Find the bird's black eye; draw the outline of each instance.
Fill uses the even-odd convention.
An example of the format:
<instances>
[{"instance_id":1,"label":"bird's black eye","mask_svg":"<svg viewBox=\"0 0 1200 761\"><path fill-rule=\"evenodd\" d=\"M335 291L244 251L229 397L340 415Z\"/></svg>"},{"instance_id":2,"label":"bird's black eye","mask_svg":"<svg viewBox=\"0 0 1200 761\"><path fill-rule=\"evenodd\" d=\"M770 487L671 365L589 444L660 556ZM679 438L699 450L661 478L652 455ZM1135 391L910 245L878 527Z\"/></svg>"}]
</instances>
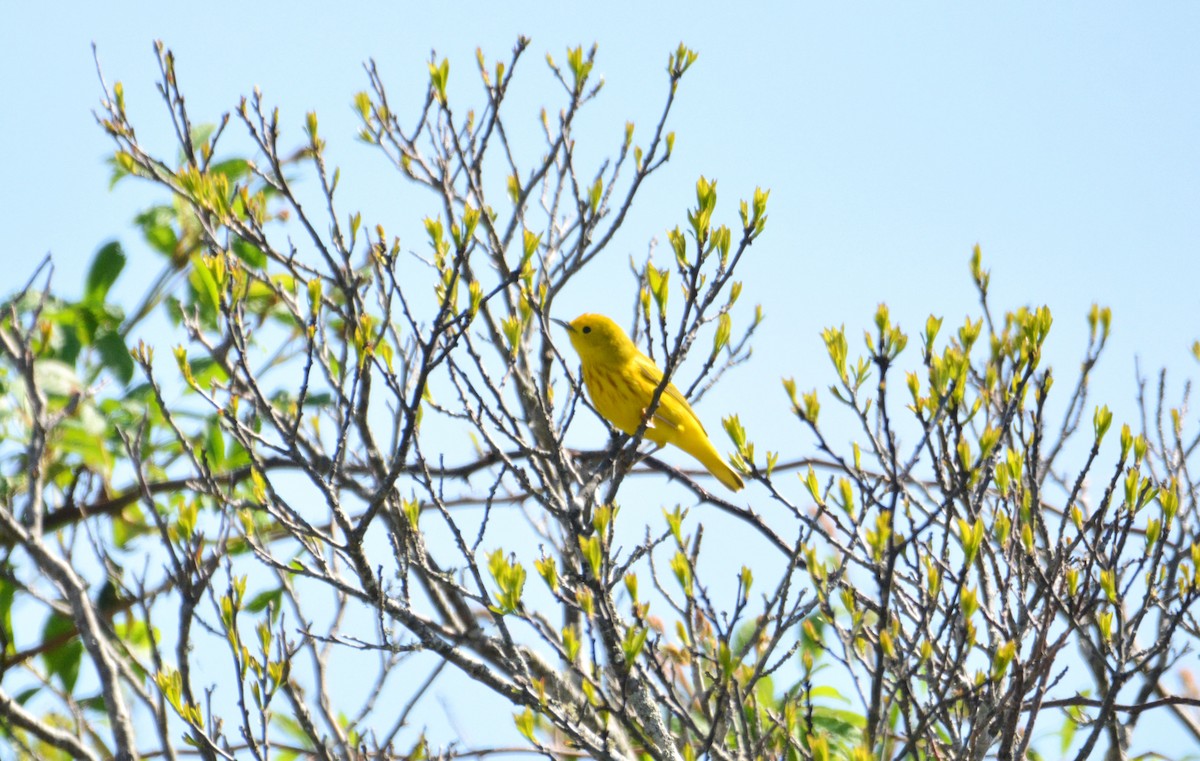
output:
<instances>
[{"instance_id":1,"label":"bird's black eye","mask_svg":"<svg viewBox=\"0 0 1200 761\"><path fill-rule=\"evenodd\" d=\"M586 334L591 332L591 327L589 326L585 326L582 328L582 332Z\"/></svg>"}]
</instances>

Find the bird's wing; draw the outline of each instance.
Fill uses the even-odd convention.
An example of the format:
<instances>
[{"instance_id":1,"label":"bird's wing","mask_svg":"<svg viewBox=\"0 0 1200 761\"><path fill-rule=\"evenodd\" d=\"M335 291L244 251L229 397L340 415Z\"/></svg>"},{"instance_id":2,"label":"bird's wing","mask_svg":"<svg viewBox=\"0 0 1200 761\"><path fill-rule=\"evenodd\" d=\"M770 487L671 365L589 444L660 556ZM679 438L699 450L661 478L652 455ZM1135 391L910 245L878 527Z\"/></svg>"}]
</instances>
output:
<instances>
[{"instance_id":1,"label":"bird's wing","mask_svg":"<svg viewBox=\"0 0 1200 761\"><path fill-rule=\"evenodd\" d=\"M669 426L678 430L692 427L706 435L706 431L684 396L673 383L669 383L662 395L654 414L654 418ZM642 378L649 383L648 391L651 395L656 387L661 383L663 375L660 369L645 354L636 358L638 370ZM666 404L669 398L675 404Z\"/></svg>"}]
</instances>

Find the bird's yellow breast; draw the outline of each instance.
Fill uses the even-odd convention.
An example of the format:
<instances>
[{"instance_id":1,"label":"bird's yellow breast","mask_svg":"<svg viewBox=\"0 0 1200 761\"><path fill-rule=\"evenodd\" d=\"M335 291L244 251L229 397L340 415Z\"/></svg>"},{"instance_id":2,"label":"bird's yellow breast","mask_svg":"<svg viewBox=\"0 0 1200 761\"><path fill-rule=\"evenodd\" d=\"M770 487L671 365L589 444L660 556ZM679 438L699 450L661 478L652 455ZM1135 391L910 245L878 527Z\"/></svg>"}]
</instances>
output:
<instances>
[{"instance_id":1,"label":"bird's yellow breast","mask_svg":"<svg viewBox=\"0 0 1200 761\"><path fill-rule=\"evenodd\" d=\"M652 384L634 362L618 366L592 362L583 364L584 381L593 404L598 412L620 430L631 435L636 432L648 407L657 384ZM667 425L664 421L676 418L669 410L670 396L664 392L660 399L656 413L647 428L645 435L647 439L659 445L673 443L678 433L678 426Z\"/></svg>"}]
</instances>

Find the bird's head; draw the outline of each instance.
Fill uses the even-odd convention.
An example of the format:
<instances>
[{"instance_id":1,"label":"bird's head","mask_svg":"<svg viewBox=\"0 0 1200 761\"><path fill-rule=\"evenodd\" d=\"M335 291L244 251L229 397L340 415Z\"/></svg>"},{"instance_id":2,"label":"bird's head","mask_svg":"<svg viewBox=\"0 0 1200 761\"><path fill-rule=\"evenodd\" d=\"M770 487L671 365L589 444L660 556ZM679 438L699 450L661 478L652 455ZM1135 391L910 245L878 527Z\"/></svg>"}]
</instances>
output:
<instances>
[{"instance_id":1,"label":"bird's head","mask_svg":"<svg viewBox=\"0 0 1200 761\"><path fill-rule=\"evenodd\" d=\"M566 328L572 345L584 362L621 362L635 355L639 351L621 327L608 317L598 314L582 314L569 323L562 320L552 320Z\"/></svg>"}]
</instances>

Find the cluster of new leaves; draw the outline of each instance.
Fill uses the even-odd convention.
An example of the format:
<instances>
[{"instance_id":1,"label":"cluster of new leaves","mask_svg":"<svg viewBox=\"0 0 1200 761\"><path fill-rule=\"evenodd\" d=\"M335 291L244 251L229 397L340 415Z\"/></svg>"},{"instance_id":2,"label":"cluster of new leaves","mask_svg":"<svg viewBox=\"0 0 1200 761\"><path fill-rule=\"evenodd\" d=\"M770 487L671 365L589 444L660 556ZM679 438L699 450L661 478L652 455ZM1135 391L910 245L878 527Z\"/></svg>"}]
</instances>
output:
<instances>
[{"instance_id":1,"label":"cluster of new leaves","mask_svg":"<svg viewBox=\"0 0 1200 761\"><path fill-rule=\"evenodd\" d=\"M1164 678L1196 644L1197 623L1191 608L1200 593L1197 493L1190 460L1200 438L1184 436L1185 406L1167 410L1162 382L1153 406L1143 398L1142 434L1122 425L1116 453L1100 445L1112 437L1113 414L1105 407L1095 408L1090 429L1084 425L1088 380L1110 331L1111 312L1094 306L1088 317L1091 339L1059 425L1046 419L1054 376L1040 361L1052 318L1048 309L1017 309L994 323L987 301L988 277L976 248L971 267L984 309L983 317L965 322L946 342L938 342L943 320L931 316L919 338L920 370L905 373L902 415L895 408L897 363L910 341L880 305L863 355L852 358L844 329L828 329L823 336L838 380L828 391L856 423L858 443L843 451L826 438L817 391L798 395L793 381L784 382L795 416L815 434L825 457L803 479L815 508L805 515L781 494L775 496L813 526L804 550L827 632L826 653L852 673L866 717L864 745L887 756L974 757L994 751L1002 758L1024 758L1047 718L1063 724L1060 753L1090 759L1098 747L1128 750L1136 725L1155 709L1174 712L1192 734L1200 726L1188 711L1196 696L1171 694Z\"/></svg>"}]
</instances>

